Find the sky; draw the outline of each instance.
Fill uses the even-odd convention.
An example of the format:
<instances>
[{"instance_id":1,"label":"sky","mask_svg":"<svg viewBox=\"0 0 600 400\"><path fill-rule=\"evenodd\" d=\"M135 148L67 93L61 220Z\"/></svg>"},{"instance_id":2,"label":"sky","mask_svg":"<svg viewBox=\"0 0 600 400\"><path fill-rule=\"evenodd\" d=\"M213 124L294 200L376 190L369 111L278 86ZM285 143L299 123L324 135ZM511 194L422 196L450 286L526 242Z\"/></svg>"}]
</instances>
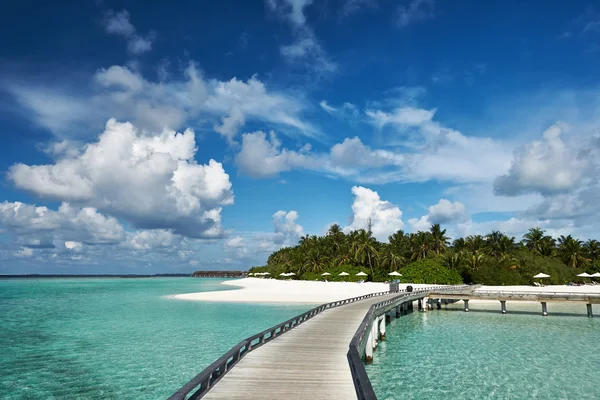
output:
<instances>
[{"instance_id":1,"label":"sky","mask_svg":"<svg viewBox=\"0 0 600 400\"><path fill-rule=\"evenodd\" d=\"M581 239L600 238L600 156L600 7L595 1L523 1L355 0L177 1L92 1L43 3L25 0L3 4L0 28L0 274L53 273L157 273L241 269L264 264L271 251L295 244L302 235L322 235L335 222L347 232L372 224L373 234L382 241L399 229L412 233L439 222L452 238L499 230L518 239L536 225L554 236L572 234Z\"/></svg>"}]
</instances>

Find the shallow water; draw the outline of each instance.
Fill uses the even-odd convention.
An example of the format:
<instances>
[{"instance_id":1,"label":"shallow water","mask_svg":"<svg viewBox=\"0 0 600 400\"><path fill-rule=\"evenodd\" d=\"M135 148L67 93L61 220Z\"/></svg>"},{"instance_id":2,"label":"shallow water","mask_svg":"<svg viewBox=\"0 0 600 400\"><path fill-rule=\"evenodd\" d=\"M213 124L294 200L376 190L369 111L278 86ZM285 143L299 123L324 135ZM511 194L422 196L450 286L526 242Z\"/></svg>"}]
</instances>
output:
<instances>
[{"instance_id":1,"label":"shallow water","mask_svg":"<svg viewBox=\"0 0 600 400\"><path fill-rule=\"evenodd\" d=\"M366 368L379 399L593 399L600 399L600 318L587 319L585 304L572 305L548 303L549 317L542 317L540 304L528 305L507 301L508 315L501 315L498 304L479 306L471 304L469 313L463 313L461 301L446 310L433 310L426 313L414 312L391 322L387 327L387 337L375 351L374 362ZM600 305L595 305L593 310L600 315Z\"/></svg>"},{"instance_id":2,"label":"shallow water","mask_svg":"<svg viewBox=\"0 0 600 400\"><path fill-rule=\"evenodd\" d=\"M232 290L236 288L220 285L221 279L175 278L149 278L131 279L94 278L90 279L23 279L0 280L0 399L165 399L239 341L311 308L303 305L266 305L198 302L168 299L165 295L215 290Z\"/></svg>"}]
</instances>

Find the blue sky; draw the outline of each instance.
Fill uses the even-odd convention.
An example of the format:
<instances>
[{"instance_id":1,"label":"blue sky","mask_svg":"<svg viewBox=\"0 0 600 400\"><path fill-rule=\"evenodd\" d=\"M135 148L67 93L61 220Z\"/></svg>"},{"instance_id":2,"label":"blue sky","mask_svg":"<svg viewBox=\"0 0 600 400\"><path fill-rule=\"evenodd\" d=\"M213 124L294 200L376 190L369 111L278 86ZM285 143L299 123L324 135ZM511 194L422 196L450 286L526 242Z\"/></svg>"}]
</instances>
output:
<instances>
[{"instance_id":1,"label":"blue sky","mask_svg":"<svg viewBox=\"0 0 600 400\"><path fill-rule=\"evenodd\" d=\"M185 2L89 1L77 5L22 2L7 4L0 21L0 161L0 273L145 273L240 268L264 263L270 251L295 243L302 234L322 234L335 221L347 230L363 228L370 217L375 235L382 241L399 228L409 233L440 222L452 237L501 230L518 238L531 227L540 226L552 235L573 234L583 239L599 236L598 174L599 126L600 8L591 1L530 1L444 2L432 0L387 1L381 0L268 0L260 1Z\"/></svg>"}]
</instances>

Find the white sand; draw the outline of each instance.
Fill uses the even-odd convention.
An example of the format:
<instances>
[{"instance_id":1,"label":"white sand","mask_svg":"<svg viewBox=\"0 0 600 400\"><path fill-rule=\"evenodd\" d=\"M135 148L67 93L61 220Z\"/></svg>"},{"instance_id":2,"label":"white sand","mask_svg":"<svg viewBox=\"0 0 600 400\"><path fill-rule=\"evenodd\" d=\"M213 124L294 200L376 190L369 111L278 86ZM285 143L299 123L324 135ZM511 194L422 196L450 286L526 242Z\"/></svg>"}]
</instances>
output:
<instances>
[{"instance_id":1,"label":"white sand","mask_svg":"<svg viewBox=\"0 0 600 400\"><path fill-rule=\"evenodd\" d=\"M225 302L285 303L313 303L320 304L359 296L371 293L389 291L389 284L368 282L362 283L285 280L253 278L245 278L236 280L225 281L221 284L241 287L239 290L231 290L173 295L171 298L190 300ZM413 287L426 287L430 285L413 285ZM401 289L408 284L400 284Z\"/></svg>"},{"instance_id":2,"label":"white sand","mask_svg":"<svg viewBox=\"0 0 600 400\"><path fill-rule=\"evenodd\" d=\"M284 303L300 303L319 304L389 290L389 285L382 283L376 283L368 282L364 283L330 282L285 280L250 278L242 279L225 281L221 284L238 287L241 289L220 291L182 294L169 296L171 298L187 300L222 302ZM479 290L519 291L600 293L600 285L570 286L557 286L534 287L530 286L482 286ZM485 300L471 300L470 303L497 304L497 301ZM411 284L415 288L427 287L431 285L425 285ZM411 283L402 283L399 288L403 288Z\"/></svg>"}]
</instances>

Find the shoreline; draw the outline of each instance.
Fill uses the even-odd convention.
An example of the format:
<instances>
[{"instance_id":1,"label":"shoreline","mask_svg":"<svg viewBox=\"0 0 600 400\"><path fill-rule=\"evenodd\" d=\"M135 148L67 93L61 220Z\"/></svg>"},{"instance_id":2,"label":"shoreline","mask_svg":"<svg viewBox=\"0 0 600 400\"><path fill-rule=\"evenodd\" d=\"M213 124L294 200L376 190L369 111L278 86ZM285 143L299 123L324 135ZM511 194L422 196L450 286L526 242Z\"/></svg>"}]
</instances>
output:
<instances>
[{"instance_id":1,"label":"shoreline","mask_svg":"<svg viewBox=\"0 0 600 400\"><path fill-rule=\"evenodd\" d=\"M371 293L389 291L389 284L369 282L362 283L285 280L253 278L243 278L241 279L222 281L222 285L238 287L236 290L224 290L170 295L165 297L172 299L197 301L247 303L320 304L359 296ZM559 285L541 287L525 286L482 286L475 291L504 291L541 292L600 293L600 285L571 286ZM472 299L469 304L498 304L496 300L482 300ZM415 289L429 287L435 285L400 283L400 290L411 284ZM536 302L518 302L538 304Z\"/></svg>"}]
</instances>

